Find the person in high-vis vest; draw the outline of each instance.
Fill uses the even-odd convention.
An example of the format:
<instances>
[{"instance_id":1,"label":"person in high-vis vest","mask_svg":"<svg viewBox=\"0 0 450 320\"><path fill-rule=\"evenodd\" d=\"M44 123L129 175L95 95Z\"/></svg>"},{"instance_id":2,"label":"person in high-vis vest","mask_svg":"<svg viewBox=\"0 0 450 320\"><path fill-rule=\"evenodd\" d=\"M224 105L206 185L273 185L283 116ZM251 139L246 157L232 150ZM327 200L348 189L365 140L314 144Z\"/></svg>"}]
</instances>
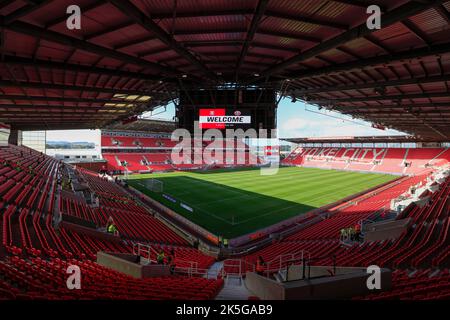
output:
<instances>
[{"instance_id":1,"label":"person in high-vis vest","mask_svg":"<svg viewBox=\"0 0 450 320\"><path fill-rule=\"evenodd\" d=\"M346 233L346 231L343 227L340 231L340 239L341 241L345 241Z\"/></svg>"},{"instance_id":2,"label":"person in high-vis vest","mask_svg":"<svg viewBox=\"0 0 450 320\"><path fill-rule=\"evenodd\" d=\"M118 231L117 228L114 223L113 223L109 225L107 229L107 232L115 235L118 235Z\"/></svg>"},{"instance_id":3,"label":"person in high-vis vest","mask_svg":"<svg viewBox=\"0 0 450 320\"><path fill-rule=\"evenodd\" d=\"M228 246L228 239L224 238L223 240L223 244L226 249Z\"/></svg>"},{"instance_id":4,"label":"person in high-vis vest","mask_svg":"<svg viewBox=\"0 0 450 320\"><path fill-rule=\"evenodd\" d=\"M262 275L263 275L266 267L266 264L262 256L259 256L257 260L256 266L256 270L257 274Z\"/></svg>"},{"instance_id":5,"label":"person in high-vis vest","mask_svg":"<svg viewBox=\"0 0 450 320\"><path fill-rule=\"evenodd\" d=\"M163 250L161 250L158 254L156 258L158 264L164 264L164 261L165 255Z\"/></svg>"},{"instance_id":6,"label":"person in high-vis vest","mask_svg":"<svg viewBox=\"0 0 450 320\"><path fill-rule=\"evenodd\" d=\"M118 230L114 223L112 216L109 216L106 226L106 232L107 232L114 235L119 235Z\"/></svg>"}]
</instances>

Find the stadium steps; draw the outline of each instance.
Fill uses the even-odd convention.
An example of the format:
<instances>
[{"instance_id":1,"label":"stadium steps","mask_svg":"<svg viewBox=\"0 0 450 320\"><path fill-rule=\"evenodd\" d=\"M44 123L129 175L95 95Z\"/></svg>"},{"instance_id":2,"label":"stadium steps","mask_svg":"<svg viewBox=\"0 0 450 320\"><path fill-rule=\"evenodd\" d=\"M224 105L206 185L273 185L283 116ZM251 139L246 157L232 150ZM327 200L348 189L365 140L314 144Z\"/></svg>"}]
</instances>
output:
<instances>
[{"instance_id":1,"label":"stadium steps","mask_svg":"<svg viewBox=\"0 0 450 320\"><path fill-rule=\"evenodd\" d=\"M251 293L247 288L244 281L240 281L239 279L235 278L225 279L224 285L217 295L215 299L218 300L248 300L249 297L253 295Z\"/></svg>"},{"instance_id":2,"label":"stadium steps","mask_svg":"<svg viewBox=\"0 0 450 320\"><path fill-rule=\"evenodd\" d=\"M208 276L212 277L217 278L223 269L223 265L224 265L223 261L216 261L216 262L212 264L209 268L207 272Z\"/></svg>"}]
</instances>

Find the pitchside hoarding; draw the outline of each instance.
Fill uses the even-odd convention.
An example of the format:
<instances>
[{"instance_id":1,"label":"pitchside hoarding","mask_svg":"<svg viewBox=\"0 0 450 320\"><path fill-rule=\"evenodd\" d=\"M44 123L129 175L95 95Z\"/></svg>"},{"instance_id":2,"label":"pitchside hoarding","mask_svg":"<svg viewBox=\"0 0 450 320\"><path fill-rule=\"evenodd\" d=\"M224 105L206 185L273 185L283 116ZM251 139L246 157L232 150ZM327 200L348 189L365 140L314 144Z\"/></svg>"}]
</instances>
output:
<instances>
[{"instance_id":1,"label":"pitchside hoarding","mask_svg":"<svg viewBox=\"0 0 450 320\"><path fill-rule=\"evenodd\" d=\"M247 129L251 127L251 116L249 111L245 110L230 109L220 108L215 109L199 109L199 125L200 129Z\"/></svg>"}]
</instances>

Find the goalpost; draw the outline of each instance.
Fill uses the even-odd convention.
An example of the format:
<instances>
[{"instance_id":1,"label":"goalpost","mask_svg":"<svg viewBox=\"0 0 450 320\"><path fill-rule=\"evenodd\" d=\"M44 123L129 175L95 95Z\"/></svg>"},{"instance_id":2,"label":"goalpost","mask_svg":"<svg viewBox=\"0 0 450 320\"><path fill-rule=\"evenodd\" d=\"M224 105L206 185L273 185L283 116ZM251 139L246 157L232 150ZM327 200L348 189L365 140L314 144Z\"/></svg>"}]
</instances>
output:
<instances>
[{"instance_id":1,"label":"goalpost","mask_svg":"<svg viewBox=\"0 0 450 320\"><path fill-rule=\"evenodd\" d=\"M151 179L145 180L145 187L154 192L158 192L159 193L163 191L163 182L159 180L153 178Z\"/></svg>"}]
</instances>

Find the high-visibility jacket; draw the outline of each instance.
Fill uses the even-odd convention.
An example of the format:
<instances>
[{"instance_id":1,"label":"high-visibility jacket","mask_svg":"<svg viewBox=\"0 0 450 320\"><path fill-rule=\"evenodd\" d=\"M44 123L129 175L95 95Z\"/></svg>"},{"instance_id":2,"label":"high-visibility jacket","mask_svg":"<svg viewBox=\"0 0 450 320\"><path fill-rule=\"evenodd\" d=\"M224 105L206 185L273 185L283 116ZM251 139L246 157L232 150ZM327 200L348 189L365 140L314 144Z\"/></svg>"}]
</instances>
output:
<instances>
[{"instance_id":1,"label":"high-visibility jacket","mask_svg":"<svg viewBox=\"0 0 450 320\"><path fill-rule=\"evenodd\" d=\"M164 261L164 257L165 257L164 253L159 253L157 256L157 262L160 263Z\"/></svg>"},{"instance_id":2,"label":"high-visibility jacket","mask_svg":"<svg viewBox=\"0 0 450 320\"><path fill-rule=\"evenodd\" d=\"M115 233L117 230L116 226L113 224L112 224L108 226L107 231L110 233Z\"/></svg>"}]
</instances>

